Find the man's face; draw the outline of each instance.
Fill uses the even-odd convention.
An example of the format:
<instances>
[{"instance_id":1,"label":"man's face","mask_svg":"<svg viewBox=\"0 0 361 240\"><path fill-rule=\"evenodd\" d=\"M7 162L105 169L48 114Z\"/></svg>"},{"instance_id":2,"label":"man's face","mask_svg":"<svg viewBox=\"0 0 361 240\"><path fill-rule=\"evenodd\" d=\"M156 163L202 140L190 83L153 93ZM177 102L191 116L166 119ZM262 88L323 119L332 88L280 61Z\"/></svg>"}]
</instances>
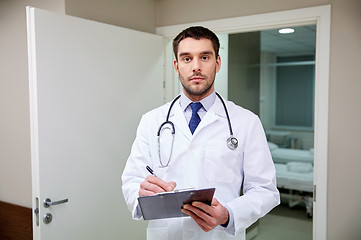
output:
<instances>
[{"instance_id":1,"label":"man's face","mask_svg":"<svg viewBox=\"0 0 361 240\"><path fill-rule=\"evenodd\" d=\"M198 40L191 38L185 38L179 43L177 56L178 60L174 60L174 66L179 76L181 82L183 86L183 90L186 96L193 101L199 101L213 92L215 76L220 69L221 62L219 56L216 58L212 43L209 39L202 39Z\"/></svg>"}]
</instances>

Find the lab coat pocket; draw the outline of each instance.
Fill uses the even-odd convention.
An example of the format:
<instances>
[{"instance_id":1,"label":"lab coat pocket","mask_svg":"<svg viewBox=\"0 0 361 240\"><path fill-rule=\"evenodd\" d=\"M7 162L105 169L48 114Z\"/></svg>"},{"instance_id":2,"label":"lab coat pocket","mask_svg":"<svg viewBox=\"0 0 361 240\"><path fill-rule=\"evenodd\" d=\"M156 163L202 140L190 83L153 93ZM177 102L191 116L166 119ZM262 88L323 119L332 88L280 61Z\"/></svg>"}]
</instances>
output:
<instances>
[{"instance_id":1,"label":"lab coat pocket","mask_svg":"<svg viewBox=\"0 0 361 240\"><path fill-rule=\"evenodd\" d=\"M205 150L204 173L207 179L212 182L232 183L237 175L238 170L239 168L239 164L237 164L237 150L232 150L228 148L225 142L216 141L211 143L206 146Z\"/></svg>"},{"instance_id":2,"label":"lab coat pocket","mask_svg":"<svg viewBox=\"0 0 361 240\"><path fill-rule=\"evenodd\" d=\"M166 228L147 228L147 240L155 240L168 239L168 229Z\"/></svg>"}]
</instances>

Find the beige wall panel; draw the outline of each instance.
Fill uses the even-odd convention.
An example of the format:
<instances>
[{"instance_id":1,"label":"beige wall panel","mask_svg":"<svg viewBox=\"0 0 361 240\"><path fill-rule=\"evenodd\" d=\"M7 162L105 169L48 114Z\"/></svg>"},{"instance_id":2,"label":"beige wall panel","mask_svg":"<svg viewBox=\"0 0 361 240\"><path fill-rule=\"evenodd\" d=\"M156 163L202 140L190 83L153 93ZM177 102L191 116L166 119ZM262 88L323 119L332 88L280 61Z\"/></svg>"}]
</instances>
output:
<instances>
[{"instance_id":1,"label":"beige wall panel","mask_svg":"<svg viewBox=\"0 0 361 240\"><path fill-rule=\"evenodd\" d=\"M361 219L361 189L360 185L361 181L361 149L360 145L361 127L361 77L361 0L349 0L345 1L339 0L332 2L331 22L330 81L329 122L329 144L328 179L328 239L332 240L343 239L360 239L361 231L360 227Z\"/></svg>"},{"instance_id":2,"label":"beige wall panel","mask_svg":"<svg viewBox=\"0 0 361 240\"><path fill-rule=\"evenodd\" d=\"M243 0L181 0L183 1L175 0L157 0L157 27L171 25L181 24L202 21L242 16L265 13L286 10L302 8L328 4L330 0L304 0L300 1L278 0L259 0L255 1Z\"/></svg>"},{"instance_id":3,"label":"beige wall panel","mask_svg":"<svg viewBox=\"0 0 361 240\"><path fill-rule=\"evenodd\" d=\"M156 23L156 0L130 0L112 1L108 0L104 1L94 0L65 0L66 6L66 14L105 23L151 33L155 33Z\"/></svg>"},{"instance_id":4,"label":"beige wall panel","mask_svg":"<svg viewBox=\"0 0 361 240\"><path fill-rule=\"evenodd\" d=\"M249 109L255 114L259 115L259 111L260 73L260 67L254 67L260 64L260 32L252 32L248 33L230 34L229 36L228 81L228 99L245 108Z\"/></svg>"}]
</instances>

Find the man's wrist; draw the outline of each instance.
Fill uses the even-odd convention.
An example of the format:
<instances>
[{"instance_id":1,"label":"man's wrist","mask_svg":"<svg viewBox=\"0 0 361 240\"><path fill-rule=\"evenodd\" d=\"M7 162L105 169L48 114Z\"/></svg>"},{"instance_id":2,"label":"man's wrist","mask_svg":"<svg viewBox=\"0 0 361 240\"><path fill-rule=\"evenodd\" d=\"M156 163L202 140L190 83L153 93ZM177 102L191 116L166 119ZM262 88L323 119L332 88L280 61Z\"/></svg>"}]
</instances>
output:
<instances>
[{"instance_id":1,"label":"man's wrist","mask_svg":"<svg viewBox=\"0 0 361 240\"><path fill-rule=\"evenodd\" d=\"M227 208L226 207L227 213L227 218L225 223L221 224L222 227L227 228L227 227L229 223L229 213Z\"/></svg>"},{"instance_id":2,"label":"man's wrist","mask_svg":"<svg viewBox=\"0 0 361 240\"><path fill-rule=\"evenodd\" d=\"M227 219L227 222L223 224L221 224L222 227L227 228L227 227L229 223L229 219Z\"/></svg>"}]
</instances>

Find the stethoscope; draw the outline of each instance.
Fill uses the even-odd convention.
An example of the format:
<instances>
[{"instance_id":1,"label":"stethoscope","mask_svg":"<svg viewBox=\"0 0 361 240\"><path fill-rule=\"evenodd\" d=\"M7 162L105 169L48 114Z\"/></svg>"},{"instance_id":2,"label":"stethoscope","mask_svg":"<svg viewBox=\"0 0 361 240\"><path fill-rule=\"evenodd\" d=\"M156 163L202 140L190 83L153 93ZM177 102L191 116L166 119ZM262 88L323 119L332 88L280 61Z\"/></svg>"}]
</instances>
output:
<instances>
[{"instance_id":1,"label":"stethoscope","mask_svg":"<svg viewBox=\"0 0 361 240\"><path fill-rule=\"evenodd\" d=\"M172 101L167 114L166 121L161 124L160 126L157 134L158 138L158 150L160 165L161 168L168 167L172 154L175 135L175 127L173 122L168 120L171 112L171 110L174 104L181 96L182 95L179 95ZM163 129L170 129L172 134L172 143L168 160L165 165L161 159L160 142L160 136ZM222 103L227 117L230 135L227 139L226 143L229 149L233 150L237 148L238 146L238 142L237 138L234 137L228 112L224 101L220 95L216 92L215 92L218 97L221 101Z\"/></svg>"}]
</instances>

